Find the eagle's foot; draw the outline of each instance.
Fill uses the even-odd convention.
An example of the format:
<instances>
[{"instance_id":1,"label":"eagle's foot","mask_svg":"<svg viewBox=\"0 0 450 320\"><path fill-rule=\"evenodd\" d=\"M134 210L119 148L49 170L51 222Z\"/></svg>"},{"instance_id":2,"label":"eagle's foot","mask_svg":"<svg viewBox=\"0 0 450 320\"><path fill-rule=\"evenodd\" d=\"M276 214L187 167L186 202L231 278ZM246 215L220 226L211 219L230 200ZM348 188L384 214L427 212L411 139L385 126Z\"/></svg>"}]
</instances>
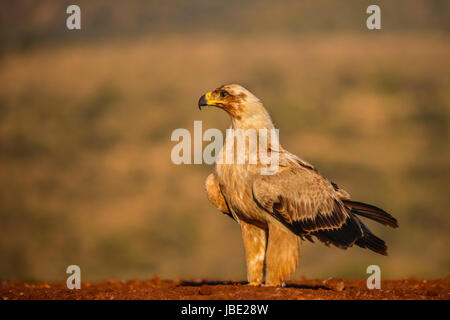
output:
<instances>
[{"instance_id":1,"label":"eagle's foot","mask_svg":"<svg viewBox=\"0 0 450 320\"><path fill-rule=\"evenodd\" d=\"M285 282L273 281L269 281L264 284L264 287L284 287L286 286Z\"/></svg>"},{"instance_id":2,"label":"eagle's foot","mask_svg":"<svg viewBox=\"0 0 450 320\"><path fill-rule=\"evenodd\" d=\"M251 286L257 287L262 285L261 282L257 281L252 281L254 282L250 282L246 285Z\"/></svg>"}]
</instances>

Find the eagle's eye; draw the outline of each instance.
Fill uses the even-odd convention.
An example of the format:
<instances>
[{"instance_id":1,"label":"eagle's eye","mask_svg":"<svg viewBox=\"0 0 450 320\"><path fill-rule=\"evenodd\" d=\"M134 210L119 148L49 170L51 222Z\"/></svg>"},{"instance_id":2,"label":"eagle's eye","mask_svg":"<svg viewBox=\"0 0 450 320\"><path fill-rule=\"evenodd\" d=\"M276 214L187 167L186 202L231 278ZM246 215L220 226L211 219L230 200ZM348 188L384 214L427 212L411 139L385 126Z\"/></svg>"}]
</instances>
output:
<instances>
[{"instance_id":1,"label":"eagle's eye","mask_svg":"<svg viewBox=\"0 0 450 320\"><path fill-rule=\"evenodd\" d=\"M223 98L224 98L229 95L228 92L227 92L223 90L221 91L220 92L220 97Z\"/></svg>"}]
</instances>

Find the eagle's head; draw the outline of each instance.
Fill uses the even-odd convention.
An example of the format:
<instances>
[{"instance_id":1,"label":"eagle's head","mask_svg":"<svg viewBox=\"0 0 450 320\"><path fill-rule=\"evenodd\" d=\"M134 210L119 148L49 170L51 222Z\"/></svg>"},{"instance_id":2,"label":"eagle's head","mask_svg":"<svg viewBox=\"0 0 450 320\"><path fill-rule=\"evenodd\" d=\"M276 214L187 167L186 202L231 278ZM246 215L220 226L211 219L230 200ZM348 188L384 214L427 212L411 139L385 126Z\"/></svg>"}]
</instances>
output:
<instances>
[{"instance_id":1,"label":"eagle's head","mask_svg":"<svg viewBox=\"0 0 450 320\"><path fill-rule=\"evenodd\" d=\"M238 127L270 128L273 126L269 115L260 100L248 90L241 86L236 84L230 84L221 86L212 91L201 96L198 102L199 109L206 106L211 106L220 108L226 111L231 116L233 124Z\"/></svg>"}]
</instances>

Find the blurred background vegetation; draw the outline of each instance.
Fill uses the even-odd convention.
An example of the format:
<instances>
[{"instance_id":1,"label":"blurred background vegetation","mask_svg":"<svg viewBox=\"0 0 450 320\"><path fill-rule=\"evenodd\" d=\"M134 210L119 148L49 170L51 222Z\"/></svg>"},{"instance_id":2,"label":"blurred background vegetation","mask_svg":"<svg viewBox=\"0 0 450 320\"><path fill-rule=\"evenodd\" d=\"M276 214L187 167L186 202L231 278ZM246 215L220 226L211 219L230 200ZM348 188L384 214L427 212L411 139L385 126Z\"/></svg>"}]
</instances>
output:
<instances>
[{"instance_id":1,"label":"blurred background vegetation","mask_svg":"<svg viewBox=\"0 0 450 320\"><path fill-rule=\"evenodd\" d=\"M170 132L177 128L193 129L193 120L203 120L204 127L227 128L230 119L218 110L197 111L198 96L224 83L241 83L263 100L280 131L283 146L316 165L320 171L352 194L353 198L383 207L399 219L401 229L393 230L371 224L375 233L388 241L390 257L382 257L356 247L346 251L305 242L296 276L363 278L368 264L380 264L383 277L440 277L449 275L450 175L449 121L450 113L450 1L266 1L105 1L4 0L0 4L0 280L62 280L68 264L80 265L84 280L148 278L154 275L165 278L246 279L244 253L238 225L209 205L203 185L212 165L172 165ZM381 6L382 31L368 31L365 25L367 5L376 3ZM76 3L82 8L82 31L66 30L66 6Z\"/></svg>"}]
</instances>

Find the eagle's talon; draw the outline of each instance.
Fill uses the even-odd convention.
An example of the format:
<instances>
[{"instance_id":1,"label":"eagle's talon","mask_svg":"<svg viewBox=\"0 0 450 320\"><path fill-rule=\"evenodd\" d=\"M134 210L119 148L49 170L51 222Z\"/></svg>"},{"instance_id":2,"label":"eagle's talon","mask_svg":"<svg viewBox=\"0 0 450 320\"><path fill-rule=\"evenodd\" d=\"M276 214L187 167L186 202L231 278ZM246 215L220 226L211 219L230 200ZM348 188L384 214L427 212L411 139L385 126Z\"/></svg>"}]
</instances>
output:
<instances>
[{"instance_id":1,"label":"eagle's talon","mask_svg":"<svg viewBox=\"0 0 450 320\"><path fill-rule=\"evenodd\" d=\"M267 287L278 288L282 288L286 287L286 283L284 282L268 282L270 283L266 283L262 286Z\"/></svg>"},{"instance_id":2,"label":"eagle's talon","mask_svg":"<svg viewBox=\"0 0 450 320\"><path fill-rule=\"evenodd\" d=\"M266 283L262 286L266 287L270 287L274 288L279 287L283 287L285 286L284 283Z\"/></svg>"},{"instance_id":3,"label":"eagle's talon","mask_svg":"<svg viewBox=\"0 0 450 320\"><path fill-rule=\"evenodd\" d=\"M251 286L257 287L262 285L261 282L254 281L256 282L250 282L246 285Z\"/></svg>"}]
</instances>

